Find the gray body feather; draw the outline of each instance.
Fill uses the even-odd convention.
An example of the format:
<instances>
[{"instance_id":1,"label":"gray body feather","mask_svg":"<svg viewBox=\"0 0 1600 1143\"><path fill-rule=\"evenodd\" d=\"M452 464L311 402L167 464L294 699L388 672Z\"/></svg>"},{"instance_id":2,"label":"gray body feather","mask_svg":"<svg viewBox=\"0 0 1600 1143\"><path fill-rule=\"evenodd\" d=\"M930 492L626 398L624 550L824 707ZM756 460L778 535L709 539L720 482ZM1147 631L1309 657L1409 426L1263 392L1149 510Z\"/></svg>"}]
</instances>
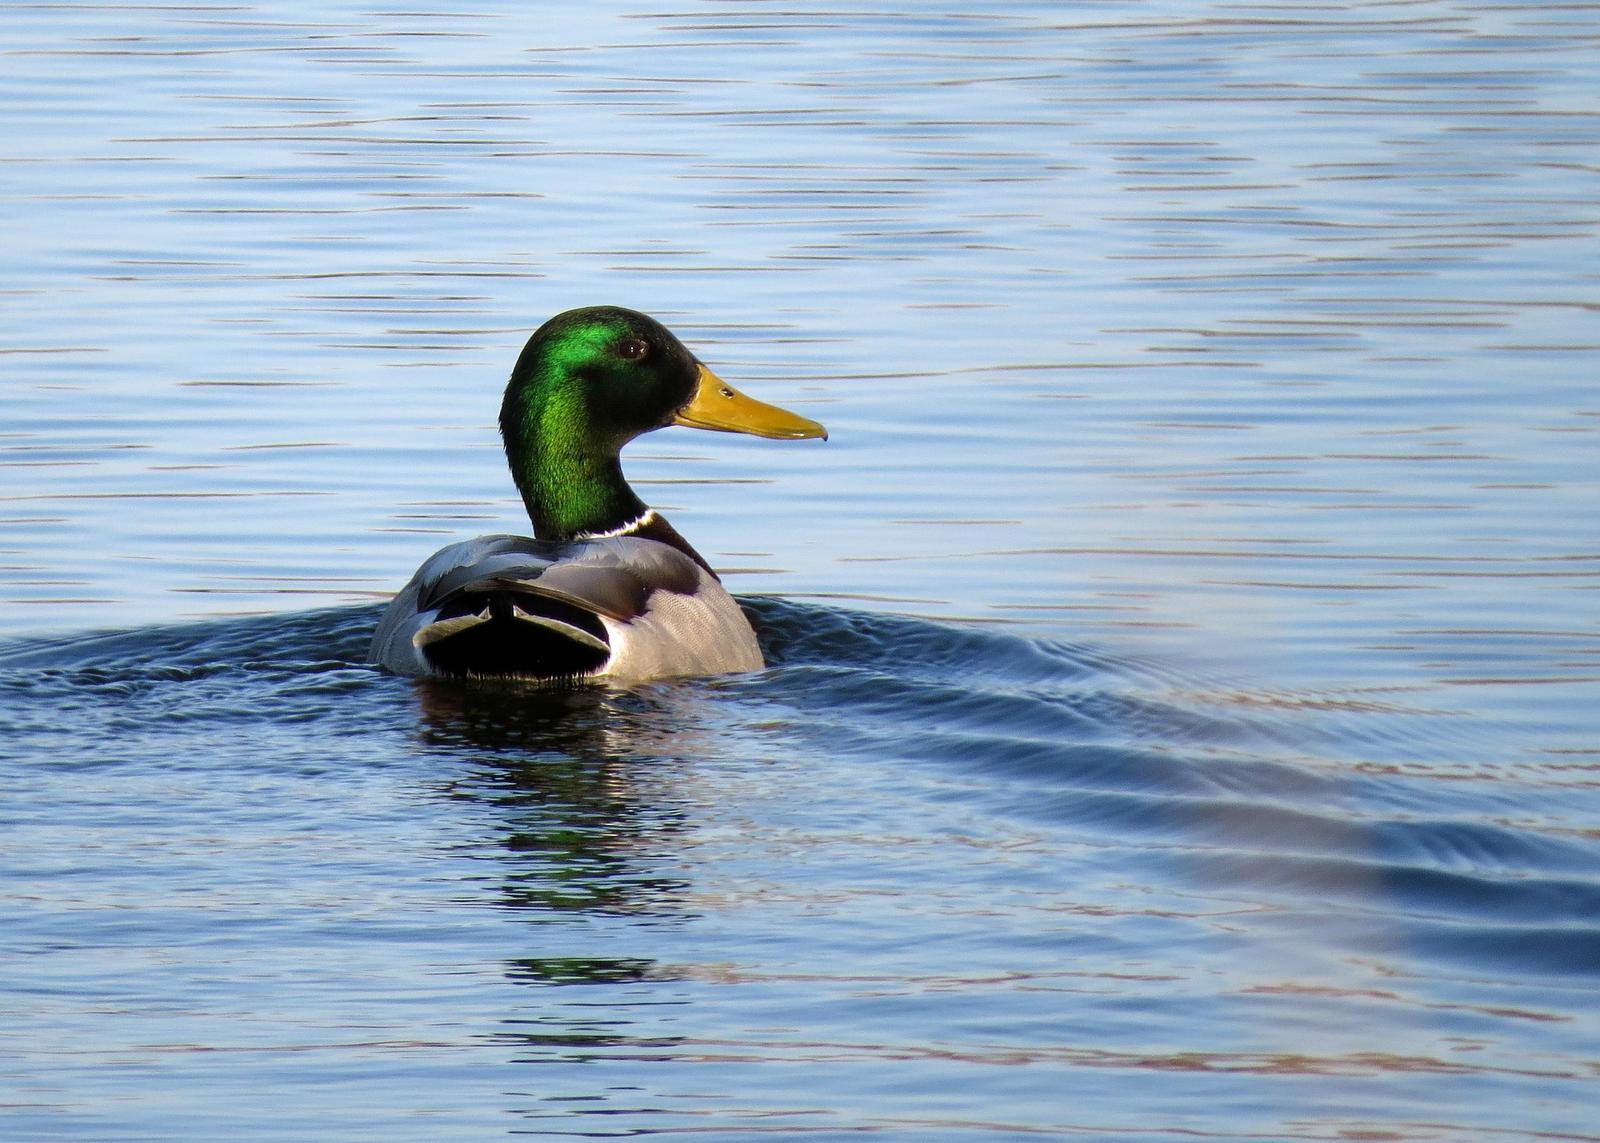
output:
<instances>
[{"instance_id":1,"label":"gray body feather","mask_svg":"<svg viewBox=\"0 0 1600 1143\"><path fill-rule=\"evenodd\" d=\"M508 676L544 679L603 676L627 681L761 669L764 663L748 621L718 580L689 556L667 544L631 535L555 543L499 534L447 546L426 561L385 612L375 633L368 660L399 674L413 676Z\"/></svg>"}]
</instances>

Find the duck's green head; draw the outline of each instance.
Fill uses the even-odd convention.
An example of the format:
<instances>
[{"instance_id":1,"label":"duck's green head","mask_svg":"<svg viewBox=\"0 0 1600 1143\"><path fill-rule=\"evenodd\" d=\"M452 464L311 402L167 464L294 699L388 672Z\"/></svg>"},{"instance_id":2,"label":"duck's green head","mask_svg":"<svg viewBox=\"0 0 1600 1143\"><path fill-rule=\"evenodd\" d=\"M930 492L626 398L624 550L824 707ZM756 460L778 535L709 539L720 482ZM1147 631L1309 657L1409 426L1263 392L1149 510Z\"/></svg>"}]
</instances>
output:
<instances>
[{"instance_id":1,"label":"duck's green head","mask_svg":"<svg viewBox=\"0 0 1600 1143\"><path fill-rule=\"evenodd\" d=\"M647 509L621 477L619 450L637 435L673 424L782 439L827 438L819 423L742 395L706 368L660 323L641 313L616 307L589 307L558 314L533 333L516 363L502 403L500 426L512 472L539 538L558 539L614 531L641 517Z\"/></svg>"}]
</instances>

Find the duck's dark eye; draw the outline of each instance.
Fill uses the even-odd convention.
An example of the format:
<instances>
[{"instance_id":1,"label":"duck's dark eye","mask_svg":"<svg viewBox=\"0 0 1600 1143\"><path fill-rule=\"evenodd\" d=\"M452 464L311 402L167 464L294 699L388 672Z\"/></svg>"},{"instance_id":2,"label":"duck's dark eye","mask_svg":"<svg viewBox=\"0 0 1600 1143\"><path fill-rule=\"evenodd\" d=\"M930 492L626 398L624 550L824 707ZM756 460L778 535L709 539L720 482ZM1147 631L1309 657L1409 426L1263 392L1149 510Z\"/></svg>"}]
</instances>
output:
<instances>
[{"instance_id":1,"label":"duck's dark eye","mask_svg":"<svg viewBox=\"0 0 1600 1143\"><path fill-rule=\"evenodd\" d=\"M625 338L617 344L617 353L626 361L641 361L649 354L649 346L647 342L636 338Z\"/></svg>"}]
</instances>

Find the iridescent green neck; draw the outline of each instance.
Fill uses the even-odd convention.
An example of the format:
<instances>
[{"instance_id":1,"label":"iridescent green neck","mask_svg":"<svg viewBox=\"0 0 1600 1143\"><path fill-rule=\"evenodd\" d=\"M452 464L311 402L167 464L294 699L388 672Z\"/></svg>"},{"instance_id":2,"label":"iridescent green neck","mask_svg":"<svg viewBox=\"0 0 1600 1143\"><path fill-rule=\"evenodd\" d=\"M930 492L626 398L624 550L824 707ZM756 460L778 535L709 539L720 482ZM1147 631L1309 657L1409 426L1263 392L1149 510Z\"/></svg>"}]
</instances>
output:
<instances>
[{"instance_id":1,"label":"iridescent green neck","mask_svg":"<svg viewBox=\"0 0 1600 1143\"><path fill-rule=\"evenodd\" d=\"M616 531L639 519L648 509L623 478L618 454L622 442L593 424L580 386L551 366L546 368L541 377L519 378L508 388L501 412L501 429L511 470L538 539L561 540Z\"/></svg>"}]
</instances>

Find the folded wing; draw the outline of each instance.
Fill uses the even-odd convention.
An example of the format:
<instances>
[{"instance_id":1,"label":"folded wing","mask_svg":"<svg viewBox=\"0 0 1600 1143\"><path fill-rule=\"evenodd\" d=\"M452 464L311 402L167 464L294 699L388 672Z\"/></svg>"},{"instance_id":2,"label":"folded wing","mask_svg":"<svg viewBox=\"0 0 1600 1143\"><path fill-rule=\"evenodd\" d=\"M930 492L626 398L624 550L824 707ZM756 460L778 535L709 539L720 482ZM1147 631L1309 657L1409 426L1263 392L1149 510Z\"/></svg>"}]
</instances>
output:
<instances>
[{"instance_id":1,"label":"folded wing","mask_svg":"<svg viewBox=\"0 0 1600 1143\"><path fill-rule=\"evenodd\" d=\"M708 579L690 557L663 544L628 536L557 544L513 536L488 536L447 547L428 560L392 603L375 633L371 658L391 670L408 675L507 676L549 680L609 673L621 648L651 626L650 615L673 597L694 595Z\"/></svg>"}]
</instances>

